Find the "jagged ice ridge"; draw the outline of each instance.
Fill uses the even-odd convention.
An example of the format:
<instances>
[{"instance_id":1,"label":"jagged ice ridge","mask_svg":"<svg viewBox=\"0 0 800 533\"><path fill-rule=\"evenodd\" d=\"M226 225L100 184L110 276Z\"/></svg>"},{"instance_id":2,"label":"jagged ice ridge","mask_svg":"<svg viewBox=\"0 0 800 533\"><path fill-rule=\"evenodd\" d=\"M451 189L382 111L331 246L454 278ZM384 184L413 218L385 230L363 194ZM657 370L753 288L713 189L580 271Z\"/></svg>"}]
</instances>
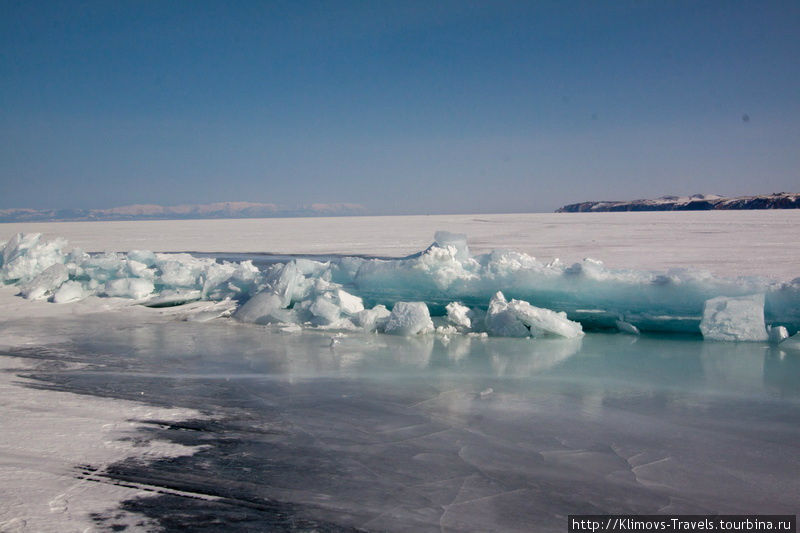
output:
<instances>
[{"instance_id":1,"label":"jagged ice ridge","mask_svg":"<svg viewBox=\"0 0 800 533\"><path fill-rule=\"evenodd\" d=\"M95 296L130 298L150 307L177 305L198 300L222 302L214 311L193 318L203 320L231 314L238 321L259 324L278 324L292 329L311 328L345 331L357 330L404 335L467 334L525 337L554 336L572 338L582 336L584 328L613 330L631 334L647 331L702 333L706 339L784 342L787 346L794 344L783 338L800 330L800 278L784 283L758 278L720 278L703 271L684 269L653 272L606 268L600 261L589 259L568 266L556 260L545 264L526 254L504 249L472 256L465 235L437 231L434 244L422 252L400 259L375 259L359 257L337 257L325 262L299 258L260 269L250 261L232 262L181 254L134 250L127 253L88 254L76 248L68 252L65 239L43 240L40 234L19 234L0 246L0 281L18 286L21 296L63 304Z\"/></svg>"}]
</instances>

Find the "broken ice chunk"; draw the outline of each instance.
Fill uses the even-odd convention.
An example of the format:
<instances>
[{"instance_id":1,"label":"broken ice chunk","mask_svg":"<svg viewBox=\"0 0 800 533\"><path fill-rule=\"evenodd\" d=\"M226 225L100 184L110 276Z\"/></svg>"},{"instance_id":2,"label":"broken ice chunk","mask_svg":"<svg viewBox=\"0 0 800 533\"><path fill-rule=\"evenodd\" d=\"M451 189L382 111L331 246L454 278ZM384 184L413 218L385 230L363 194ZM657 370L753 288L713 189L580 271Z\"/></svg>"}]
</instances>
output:
<instances>
[{"instance_id":1,"label":"broken ice chunk","mask_svg":"<svg viewBox=\"0 0 800 533\"><path fill-rule=\"evenodd\" d=\"M366 309L361 311L355 315L355 323L368 332L383 331L391 313L384 305L377 305L370 309Z\"/></svg>"},{"instance_id":2,"label":"broken ice chunk","mask_svg":"<svg viewBox=\"0 0 800 533\"><path fill-rule=\"evenodd\" d=\"M728 341L766 341L768 337L764 317L764 306L765 298L764 293L739 297L719 297L710 299L705 302L703 316L700 326L704 339Z\"/></svg>"},{"instance_id":3,"label":"broken ice chunk","mask_svg":"<svg viewBox=\"0 0 800 533\"><path fill-rule=\"evenodd\" d=\"M309 308L310 312L313 314L318 325L329 325L335 323L340 317L340 308L332 300L328 294L324 294L317 297Z\"/></svg>"},{"instance_id":4,"label":"broken ice chunk","mask_svg":"<svg viewBox=\"0 0 800 533\"><path fill-rule=\"evenodd\" d=\"M536 307L524 301L518 300L512 300L509 304L510 307L517 315L530 329L531 335L535 337L543 335L553 335L568 338L582 337L584 335L581 325L577 322L569 320L565 312L557 312L547 309Z\"/></svg>"},{"instance_id":5,"label":"broken ice chunk","mask_svg":"<svg viewBox=\"0 0 800 533\"><path fill-rule=\"evenodd\" d=\"M536 307L527 302L520 300L514 300L507 302L502 292L497 292L490 302L486 317L486 326L489 333L495 336L525 337L530 336L537 337L545 335L552 335L570 338L580 337L584 335L580 324L567 319L566 313Z\"/></svg>"},{"instance_id":6,"label":"broken ice chunk","mask_svg":"<svg viewBox=\"0 0 800 533\"><path fill-rule=\"evenodd\" d=\"M0 280L8 282L12 281L25 283L30 281L52 265L58 263L64 263L65 256L62 250L67 244L64 239L56 239L46 242L40 242L41 234L36 233L32 234L17 234L2 247L2 261L0 261Z\"/></svg>"},{"instance_id":7,"label":"broken ice chunk","mask_svg":"<svg viewBox=\"0 0 800 533\"><path fill-rule=\"evenodd\" d=\"M131 276L136 277L145 278L154 281L155 277L155 271L149 268L147 264L134 260L129 258L126 262L127 270Z\"/></svg>"},{"instance_id":8,"label":"broken ice chunk","mask_svg":"<svg viewBox=\"0 0 800 533\"><path fill-rule=\"evenodd\" d=\"M342 313L351 316L356 314L364 310L363 302L361 298L353 295L341 289L337 289L335 292L335 298Z\"/></svg>"},{"instance_id":9,"label":"broken ice chunk","mask_svg":"<svg viewBox=\"0 0 800 533\"><path fill-rule=\"evenodd\" d=\"M407 336L428 333L434 331L434 326L430 316L428 308L424 302L397 302L394 306L385 327L385 332L388 333Z\"/></svg>"},{"instance_id":10,"label":"broken ice chunk","mask_svg":"<svg viewBox=\"0 0 800 533\"><path fill-rule=\"evenodd\" d=\"M293 313L289 310L283 308L283 301L281 297L269 291L265 291L255 295L236 311L233 316L238 320L244 322L260 324L279 323L289 323L294 322L293 318Z\"/></svg>"},{"instance_id":11,"label":"broken ice chunk","mask_svg":"<svg viewBox=\"0 0 800 533\"><path fill-rule=\"evenodd\" d=\"M156 261L155 253L147 250L132 250L127 253L127 258L130 260L136 261L150 267L154 265Z\"/></svg>"},{"instance_id":12,"label":"broken ice chunk","mask_svg":"<svg viewBox=\"0 0 800 533\"><path fill-rule=\"evenodd\" d=\"M86 295L86 294L80 282L74 281L65 281L55 293L53 297L53 302L58 304L78 301L83 299Z\"/></svg>"},{"instance_id":13,"label":"broken ice chunk","mask_svg":"<svg viewBox=\"0 0 800 533\"><path fill-rule=\"evenodd\" d=\"M485 320L488 333L494 336L511 337L526 337L530 335L530 330L516 315L509 305L502 292L497 292L491 299Z\"/></svg>"},{"instance_id":14,"label":"broken ice chunk","mask_svg":"<svg viewBox=\"0 0 800 533\"><path fill-rule=\"evenodd\" d=\"M472 322L469 315L470 311L468 307L456 302L451 302L446 307L447 317L447 321L458 329L465 331L470 329L472 325Z\"/></svg>"},{"instance_id":15,"label":"broken ice chunk","mask_svg":"<svg viewBox=\"0 0 800 533\"><path fill-rule=\"evenodd\" d=\"M434 245L443 248L452 247L456 250L455 257L460 261L465 261L471 257L467 243L467 238L466 234L454 233L439 230L435 234L435 240Z\"/></svg>"},{"instance_id":16,"label":"broken ice chunk","mask_svg":"<svg viewBox=\"0 0 800 533\"><path fill-rule=\"evenodd\" d=\"M159 282L164 286L174 288L193 288L198 285L198 278L205 265L199 260L187 254L156 254L157 265L161 272Z\"/></svg>"},{"instance_id":17,"label":"broken ice chunk","mask_svg":"<svg viewBox=\"0 0 800 533\"><path fill-rule=\"evenodd\" d=\"M153 308L173 307L182 305L200 300L202 295L200 290L170 289L161 292L144 302L143 305Z\"/></svg>"},{"instance_id":18,"label":"broken ice chunk","mask_svg":"<svg viewBox=\"0 0 800 533\"><path fill-rule=\"evenodd\" d=\"M154 285L150 280L139 278L124 278L108 281L105 286L105 294L109 296L136 299L142 299L150 295L155 290Z\"/></svg>"},{"instance_id":19,"label":"broken ice chunk","mask_svg":"<svg viewBox=\"0 0 800 533\"><path fill-rule=\"evenodd\" d=\"M55 292L69 277L68 269L64 264L56 263L47 268L36 276L30 281L22 286L20 292L22 296L28 299L34 300L47 298Z\"/></svg>"},{"instance_id":20,"label":"broken ice chunk","mask_svg":"<svg viewBox=\"0 0 800 533\"><path fill-rule=\"evenodd\" d=\"M771 344L777 344L789 337L788 330L783 326L767 326L768 339Z\"/></svg>"}]
</instances>

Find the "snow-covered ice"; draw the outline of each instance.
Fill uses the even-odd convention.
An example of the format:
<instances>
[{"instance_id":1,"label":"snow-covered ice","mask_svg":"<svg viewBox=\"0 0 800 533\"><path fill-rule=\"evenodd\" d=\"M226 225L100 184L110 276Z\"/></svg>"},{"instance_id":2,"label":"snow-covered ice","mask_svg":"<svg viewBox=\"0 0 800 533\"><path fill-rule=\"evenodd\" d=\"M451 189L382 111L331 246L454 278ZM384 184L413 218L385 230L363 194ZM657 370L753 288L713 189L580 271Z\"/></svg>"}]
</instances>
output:
<instances>
[{"instance_id":1,"label":"snow-covered ice","mask_svg":"<svg viewBox=\"0 0 800 533\"><path fill-rule=\"evenodd\" d=\"M82 532L95 530L91 514L116 508L124 499L156 495L149 487L135 484L123 486L99 482L107 466L130 457L146 457L153 460L192 454L198 449L155 440L139 441L133 438L147 423L153 421L174 421L203 416L196 410L159 408L140 403L106 399L57 391L45 391L23 386L34 384L25 374L35 371L35 365L26 359L0 356L0 447L0 532ZM159 527L143 517L116 511L118 523L142 530ZM91 463L95 474L81 478L70 475L76 466Z\"/></svg>"},{"instance_id":2,"label":"snow-covered ice","mask_svg":"<svg viewBox=\"0 0 800 533\"><path fill-rule=\"evenodd\" d=\"M395 304L385 325L384 330L386 333L402 335L416 335L433 332L434 327L427 307L424 302L404 302L402 301Z\"/></svg>"},{"instance_id":3,"label":"snow-covered ice","mask_svg":"<svg viewBox=\"0 0 800 533\"><path fill-rule=\"evenodd\" d=\"M558 258L568 265L588 257L600 258L608 267L666 271L672 268L689 266L725 277L761 276L787 281L798 276L800 210L736 211L502 214L266 219L31 223L0 224L0 242L10 239L17 233L45 233L48 237L63 236L74 246L93 252L147 249L157 252L206 252L341 255L406 256L423 249L437 230L446 229L469 236L471 253L485 253L495 249L511 249L531 255L546 263Z\"/></svg>"}]
</instances>

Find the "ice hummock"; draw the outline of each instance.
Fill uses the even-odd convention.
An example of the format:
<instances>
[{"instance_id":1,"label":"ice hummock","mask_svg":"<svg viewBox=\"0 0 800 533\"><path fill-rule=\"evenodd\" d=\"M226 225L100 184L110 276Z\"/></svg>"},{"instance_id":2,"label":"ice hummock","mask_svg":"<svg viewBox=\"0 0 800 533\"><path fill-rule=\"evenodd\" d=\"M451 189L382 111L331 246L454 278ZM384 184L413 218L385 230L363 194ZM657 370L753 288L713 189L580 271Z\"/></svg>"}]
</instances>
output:
<instances>
[{"instance_id":1,"label":"ice hummock","mask_svg":"<svg viewBox=\"0 0 800 533\"><path fill-rule=\"evenodd\" d=\"M259 267L248 261L232 262L206 257L135 250L127 253L88 254L76 249L68 252L64 239L43 240L40 234L19 234L0 246L0 281L18 286L22 296L66 303L93 296L129 298L154 307L182 304L196 300L227 301L236 306L235 320L259 324L279 324L335 330L360 330L415 335L435 331L441 334L460 333L539 337L545 335L579 337L586 328L632 333L652 331L703 333L709 339L766 340L768 327L786 329L786 336L800 330L800 278L785 283L753 278L723 279L706 272L687 269L653 272L606 268L602 262L591 258L568 266L556 260L546 264L529 255L505 249L472 256L465 235L437 231L433 245L414 255L396 259L333 257L324 262L301 258Z\"/></svg>"}]
</instances>

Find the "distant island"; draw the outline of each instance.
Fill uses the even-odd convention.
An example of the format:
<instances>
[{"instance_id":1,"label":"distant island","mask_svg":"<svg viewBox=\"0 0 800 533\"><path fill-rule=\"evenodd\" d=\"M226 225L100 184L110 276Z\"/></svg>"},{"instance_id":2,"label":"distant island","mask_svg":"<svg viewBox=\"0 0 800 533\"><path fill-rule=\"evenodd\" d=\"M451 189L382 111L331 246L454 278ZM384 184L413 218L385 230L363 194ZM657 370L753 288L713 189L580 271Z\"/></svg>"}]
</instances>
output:
<instances>
[{"instance_id":1,"label":"distant island","mask_svg":"<svg viewBox=\"0 0 800 533\"><path fill-rule=\"evenodd\" d=\"M556 212L610 212L633 211L688 211L711 210L745 210L768 209L795 209L800 208L800 193L782 193L767 195L732 197L726 197L715 195L696 194L688 197L666 196L655 199L642 199L630 201L591 201L566 205L556 210Z\"/></svg>"},{"instance_id":2,"label":"distant island","mask_svg":"<svg viewBox=\"0 0 800 533\"><path fill-rule=\"evenodd\" d=\"M316 203L291 208L275 204L246 202L219 202L208 204L192 204L172 206L165 206L149 204L138 204L105 209L32 209L22 208L0 209L0 222L91 221L148 220L183 219L250 218L335 216L358 215L366 213L366 209L359 204L341 203L328 204Z\"/></svg>"}]
</instances>

